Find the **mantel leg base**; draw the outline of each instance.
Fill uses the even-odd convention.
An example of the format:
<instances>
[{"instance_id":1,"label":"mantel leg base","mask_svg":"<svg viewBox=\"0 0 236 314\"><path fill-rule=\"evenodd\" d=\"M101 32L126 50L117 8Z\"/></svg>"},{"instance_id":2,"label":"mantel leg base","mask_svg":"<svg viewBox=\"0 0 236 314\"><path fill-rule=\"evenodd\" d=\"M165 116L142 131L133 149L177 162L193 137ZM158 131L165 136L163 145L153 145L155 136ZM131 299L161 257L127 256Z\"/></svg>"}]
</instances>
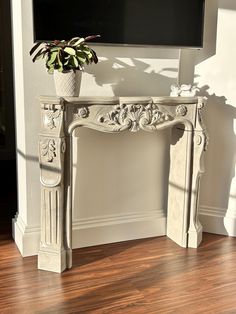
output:
<instances>
[{"instance_id":1,"label":"mantel leg base","mask_svg":"<svg viewBox=\"0 0 236 314\"><path fill-rule=\"evenodd\" d=\"M168 238L169 238L177 244L182 247L186 248L187 246L187 233L183 233L183 231L182 230L174 229L174 225L173 224L173 229L171 225L169 226L167 226L167 234L166 234Z\"/></svg>"},{"instance_id":2,"label":"mantel leg base","mask_svg":"<svg viewBox=\"0 0 236 314\"><path fill-rule=\"evenodd\" d=\"M198 226L198 228L197 229L192 231L190 230L188 233L188 247L193 248L197 248L201 242L202 240L202 226Z\"/></svg>"},{"instance_id":3,"label":"mantel leg base","mask_svg":"<svg viewBox=\"0 0 236 314\"><path fill-rule=\"evenodd\" d=\"M38 269L43 270L50 271L54 272L59 273L63 272L67 267L66 262L66 254L65 250L63 250L59 252L53 252L40 250L38 254Z\"/></svg>"},{"instance_id":4,"label":"mantel leg base","mask_svg":"<svg viewBox=\"0 0 236 314\"><path fill-rule=\"evenodd\" d=\"M66 257L67 261L66 269L67 268L69 269L72 268L72 249L67 249L66 252L67 259Z\"/></svg>"}]
</instances>

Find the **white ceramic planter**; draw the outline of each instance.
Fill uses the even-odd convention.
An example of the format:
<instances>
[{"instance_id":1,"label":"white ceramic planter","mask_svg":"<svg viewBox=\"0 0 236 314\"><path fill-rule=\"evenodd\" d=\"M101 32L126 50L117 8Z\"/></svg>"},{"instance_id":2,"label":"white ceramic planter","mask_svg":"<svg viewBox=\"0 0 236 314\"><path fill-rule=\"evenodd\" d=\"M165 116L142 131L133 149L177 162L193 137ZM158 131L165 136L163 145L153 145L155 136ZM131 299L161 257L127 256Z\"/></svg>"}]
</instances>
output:
<instances>
[{"instance_id":1,"label":"white ceramic planter","mask_svg":"<svg viewBox=\"0 0 236 314\"><path fill-rule=\"evenodd\" d=\"M79 96L81 81L82 72L80 71L72 71L60 72L56 70L54 72L54 78L56 93L57 96L68 96L72 97Z\"/></svg>"}]
</instances>

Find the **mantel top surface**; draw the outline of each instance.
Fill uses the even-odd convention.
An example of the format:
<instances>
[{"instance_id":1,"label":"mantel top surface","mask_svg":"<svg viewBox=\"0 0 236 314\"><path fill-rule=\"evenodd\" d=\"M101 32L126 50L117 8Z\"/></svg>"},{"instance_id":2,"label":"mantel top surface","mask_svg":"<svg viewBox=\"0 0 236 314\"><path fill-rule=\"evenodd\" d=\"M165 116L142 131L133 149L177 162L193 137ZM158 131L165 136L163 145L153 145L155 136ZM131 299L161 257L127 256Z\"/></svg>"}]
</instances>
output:
<instances>
[{"instance_id":1,"label":"mantel top surface","mask_svg":"<svg viewBox=\"0 0 236 314\"><path fill-rule=\"evenodd\" d=\"M96 105L94 104L106 105L110 105L118 103L124 103L129 104L154 102L155 103L172 105L181 104L191 104L198 103L199 99L203 100L203 97L181 97L159 96L139 96L127 97L105 96L92 96L72 97L68 97L46 96L40 96L39 99L41 103L58 104L62 103L71 104Z\"/></svg>"}]
</instances>

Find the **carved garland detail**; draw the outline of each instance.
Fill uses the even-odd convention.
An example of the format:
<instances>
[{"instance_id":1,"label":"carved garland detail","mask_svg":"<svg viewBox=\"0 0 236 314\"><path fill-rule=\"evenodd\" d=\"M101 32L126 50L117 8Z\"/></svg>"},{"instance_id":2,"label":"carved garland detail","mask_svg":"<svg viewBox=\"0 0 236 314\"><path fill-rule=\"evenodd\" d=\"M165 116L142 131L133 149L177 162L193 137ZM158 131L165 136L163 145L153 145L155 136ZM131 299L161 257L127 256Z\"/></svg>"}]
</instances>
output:
<instances>
[{"instance_id":1,"label":"carved garland detail","mask_svg":"<svg viewBox=\"0 0 236 314\"><path fill-rule=\"evenodd\" d=\"M155 130L157 125L169 120L173 120L171 116L159 110L159 107L155 104L152 103L147 105L133 104L123 104L115 106L114 110L106 114L99 117L98 120L101 123L111 126L113 131L118 131L129 130L132 132L136 132L141 129L144 130Z\"/></svg>"},{"instance_id":2,"label":"carved garland detail","mask_svg":"<svg viewBox=\"0 0 236 314\"><path fill-rule=\"evenodd\" d=\"M58 109L56 110L46 110L47 124L46 122L47 127L49 127L51 129L56 128L56 121L59 117L61 114L62 110Z\"/></svg>"}]
</instances>

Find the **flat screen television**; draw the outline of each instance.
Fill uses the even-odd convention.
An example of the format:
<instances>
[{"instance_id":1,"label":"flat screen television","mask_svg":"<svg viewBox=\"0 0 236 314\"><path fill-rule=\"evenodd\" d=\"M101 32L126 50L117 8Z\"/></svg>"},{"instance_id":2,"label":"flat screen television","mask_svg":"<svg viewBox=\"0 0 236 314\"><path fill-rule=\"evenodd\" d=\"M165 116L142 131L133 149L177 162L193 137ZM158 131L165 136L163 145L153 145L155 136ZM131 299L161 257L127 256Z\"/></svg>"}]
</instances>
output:
<instances>
[{"instance_id":1,"label":"flat screen television","mask_svg":"<svg viewBox=\"0 0 236 314\"><path fill-rule=\"evenodd\" d=\"M33 0L33 9L34 31L35 41L52 41L58 39L69 39L73 37L83 37L98 34L102 37L95 40L102 44L137 45L150 45L201 48L203 44L204 0L87 0Z\"/></svg>"}]
</instances>

